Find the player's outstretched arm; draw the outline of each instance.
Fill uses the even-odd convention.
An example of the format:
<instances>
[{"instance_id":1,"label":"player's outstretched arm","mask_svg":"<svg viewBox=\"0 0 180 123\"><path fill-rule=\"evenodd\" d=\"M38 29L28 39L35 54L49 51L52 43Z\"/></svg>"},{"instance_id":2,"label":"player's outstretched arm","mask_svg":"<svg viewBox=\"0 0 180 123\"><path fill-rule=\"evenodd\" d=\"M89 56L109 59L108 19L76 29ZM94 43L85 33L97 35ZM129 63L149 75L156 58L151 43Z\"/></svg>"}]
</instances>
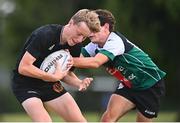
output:
<instances>
[{"instance_id":1,"label":"player's outstretched arm","mask_svg":"<svg viewBox=\"0 0 180 123\"><path fill-rule=\"evenodd\" d=\"M89 86L93 80L93 78L86 78L82 80L82 82L79 87L79 91L84 91L88 88L86 87L90 87Z\"/></svg>"},{"instance_id":2,"label":"player's outstretched arm","mask_svg":"<svg viewBox=\"0 0 180 123\"><path fill-rule=\"evenodd\" d=\"M87 88L93 80L93 78L86 78L82 80L79 79L74 73L70 71L63 79L63 83L64 82L74 87L78 88L79 91L83 91L87 89Z\"/></svg>"},{"instance_id":3,"label":"player's outstretched arm","mask_svg":"<svg viewBox=\"0 0 180 123\"><path fill-rule=\"evenodd\" d=\"M80 68L98 68L109 60L109 58L103 54L99 53L95 56L93 57L75 57L73 58L74 64L73 66Z\"/></svg>"}]
</instances>

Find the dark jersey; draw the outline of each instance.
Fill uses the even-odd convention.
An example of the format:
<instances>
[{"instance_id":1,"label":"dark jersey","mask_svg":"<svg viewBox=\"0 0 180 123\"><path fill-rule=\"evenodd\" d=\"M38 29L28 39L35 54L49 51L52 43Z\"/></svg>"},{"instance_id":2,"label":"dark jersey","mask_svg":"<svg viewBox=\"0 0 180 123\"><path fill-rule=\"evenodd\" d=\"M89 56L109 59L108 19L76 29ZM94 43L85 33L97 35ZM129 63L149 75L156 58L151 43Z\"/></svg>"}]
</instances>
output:
<instances>
[{"instance_id":1,"label":"dark jersey","mask_svg":"<svg viewBox=\"0 0 180 123\"><path fill-rule=\"evenodd\" d=\"M39 28L32 32L32 33L27 39L22 49L16 65L14 72L14 78L16 78L16 82L15 80L14 83L28 84L43 84L43 81L38 79L26 76L20 75L18 72L18 67L21 60L23 56L26 51L30 53L32 56L36 58L36 60L33 64L37 67L39 68L43 60L51 53L61 49L69 49L70 53L73 57L78 57L80 54L80 50L82 46L82 44L78 44L74 46L70 46L67 44L60 44L61 40L60 39L61 30L63 29L63 26L55 24L49 24L51 25L46 25ZM21 82L22 80L22 83Z\"/></svg>"}]
</instances>

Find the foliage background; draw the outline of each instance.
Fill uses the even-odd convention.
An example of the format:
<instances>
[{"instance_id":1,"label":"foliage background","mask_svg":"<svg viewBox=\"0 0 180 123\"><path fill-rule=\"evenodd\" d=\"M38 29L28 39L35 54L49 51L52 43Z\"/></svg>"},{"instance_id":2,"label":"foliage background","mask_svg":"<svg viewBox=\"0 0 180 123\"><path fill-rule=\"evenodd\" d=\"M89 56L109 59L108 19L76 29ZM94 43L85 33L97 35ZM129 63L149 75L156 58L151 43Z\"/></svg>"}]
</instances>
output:
<instances>
[{"instance_id":1,"label":"foliage background","mask_svg":"<svg viewBox=\"0 0 180 123\"><path fill-rule=\"evenodd\" d=\"M10 73L16 62L17 56L27 37L34 29L42 25L53 23L57 23L63 25L67 23L72 15L78 10L84 8L95 9L100 8L110 10L114 15L117 21L116 26L116 30L124 34L128 39L136 44L146 52L147 52L156 64L163 70L167 73L166 79L166 91L167 91L165 99L163 101L163 110L174 110L180 113L180 108L178 104L180 103L180 97L179 93L180 85L180 50L179 46L180 36L180 0L1 0L0 3L0 78L0 106L1 104L0 112L15 112L20 110L19 105L14 98L10 90ZM93 73L94 76L102 76L103 69L99 70L78 70L77 73L82 74L86 71L88 73ZM87 95L94 95L96 94L88 91Z\"/></svg>"}]
</instances>

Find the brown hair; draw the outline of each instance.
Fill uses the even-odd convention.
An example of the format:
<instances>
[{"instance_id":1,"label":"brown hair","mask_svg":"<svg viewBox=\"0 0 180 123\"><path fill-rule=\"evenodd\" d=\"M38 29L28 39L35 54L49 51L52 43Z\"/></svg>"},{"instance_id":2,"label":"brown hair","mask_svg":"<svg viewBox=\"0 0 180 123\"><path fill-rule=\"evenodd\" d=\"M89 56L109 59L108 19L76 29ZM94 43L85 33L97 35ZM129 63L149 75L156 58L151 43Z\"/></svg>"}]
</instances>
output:
<instances>
[{"instance_id":1,"label":"brown hair","mask_svg":"<svg viewBox=\"0 0 180 123\"><path fill-rule=\"evenodd\" d=\"M73 20L74 24L78 24L80 22L85 22L89 28L91 30L89 31L95 32L99 32L100 30L100 23L97 13L96 13L93 11L91 11L87 9L83 9L79 10L75 15L73 15L71 19Z\"/></svg>"},{"instance_id":2,"label":"brown hair","mask_svg":"<svg viewBox=\"0 0 180 123\"><path fill-rule=\"evenodd\" d=\"M110 32L114 31L115 23L116 23L115 18L111 12L107 10L103 9L96 9L98 10L94 10L98 15L100 22L101 26L102 26L106 23L110 24L109 25L109 30Z\"/></svg>"}]
</instances>

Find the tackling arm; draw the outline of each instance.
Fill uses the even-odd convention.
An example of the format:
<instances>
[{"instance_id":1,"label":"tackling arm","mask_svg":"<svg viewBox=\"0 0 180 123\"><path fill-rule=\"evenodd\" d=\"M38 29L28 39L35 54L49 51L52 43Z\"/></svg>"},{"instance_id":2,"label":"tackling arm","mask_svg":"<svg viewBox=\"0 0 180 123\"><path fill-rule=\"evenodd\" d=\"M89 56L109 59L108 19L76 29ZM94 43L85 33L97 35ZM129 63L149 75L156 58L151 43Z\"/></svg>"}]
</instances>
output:
<instances>
[{"instance_id":1,"label":"tackling arm","mask_svg":"<svg viewBox=\"0 0 180 123\"><path fill-rule=\"evenodd\" d=\"M76 67L81 68L98 68L99 67L108 61L110 59L108 57L100 53L99 53L94 57L79 57L81 58L77 57L78 58L74 57L73 59L75 68Z\"/></svg>"}]
</instances>

